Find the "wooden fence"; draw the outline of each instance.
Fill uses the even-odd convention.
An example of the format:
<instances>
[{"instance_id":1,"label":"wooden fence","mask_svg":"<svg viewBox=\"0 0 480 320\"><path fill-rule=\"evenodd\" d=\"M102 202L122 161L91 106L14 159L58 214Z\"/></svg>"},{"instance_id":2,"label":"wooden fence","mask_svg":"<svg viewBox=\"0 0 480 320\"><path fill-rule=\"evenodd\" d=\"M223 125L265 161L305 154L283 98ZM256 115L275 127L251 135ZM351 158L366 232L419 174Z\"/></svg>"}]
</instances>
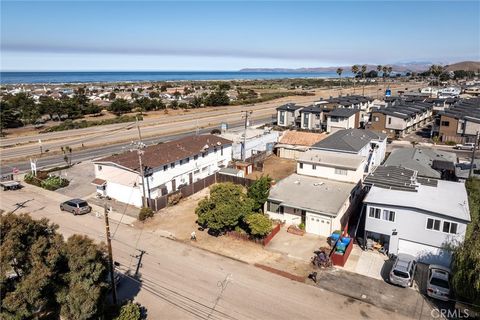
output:
<instances>
[{"instance_id":1,"label":"wooden fence","mask_svg":"<svg viewBox=\"0 0 480 320\"><path fill-rule=\"evenodd\" d=\"M247 187L251 185L255 180L239 177L224 175L219 173L215 173L203 179L197 181L193 183L182 187L177 190L166 195L160 196L156 198L152 199L148 199L147 203L153 211L158 211L166 207L176 199L180 197L183 198L190 196L210 186L215 183L231 182L237 184Z\"/></svg>"}]
</instances>

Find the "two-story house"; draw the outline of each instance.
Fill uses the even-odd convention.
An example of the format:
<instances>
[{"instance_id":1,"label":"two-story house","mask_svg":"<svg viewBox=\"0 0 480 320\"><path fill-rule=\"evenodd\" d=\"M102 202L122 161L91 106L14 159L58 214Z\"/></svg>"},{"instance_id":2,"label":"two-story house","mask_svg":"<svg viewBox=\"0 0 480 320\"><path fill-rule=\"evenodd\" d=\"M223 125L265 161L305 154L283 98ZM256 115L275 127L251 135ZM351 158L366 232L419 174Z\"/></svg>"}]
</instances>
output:
<instances>
[{"instance_id":1,"label":"two-story house","mask_svg":"<svg viewBox=\"0 0 480 320\"><path fill-rule=\"evenodd\" d=\"M361 110L357 109L337 108L327 114L327 122L326 131L330 133L333 132L344 129L355 129L360 128L360 111Z\"/></svg>"},{"instance_id":2,"label":"two-story house","mask_svg":"<svg viewBox=\"0 0 480 320\"><path fill-rule=\"evenodd\" d=\"M94 161L95 177L94 183L97 187L97 192L110 197L124 203L131 204L138 207L142 206L142 196L152 199L175 191L182 186L191 184L212 174L227 166L232 159L232 141L213 135L194 135L175 140L146 147L139 152L131 151ZM140 159L144 170L144 177L141 176Z\"/></svg>"},{"instance_id":3,"label":"two-story house","mask_svg":"<svg viewBox=\"0 0 480 320\"><path fill-rule=\"evenodd\" d=\"M450 249L464 240L467 225L470 221L470 216L467 193L463 183L431 179L419 178L416 171L398 167L380 166L363 181L368 192L364 200L365 230L363 239L373 239L383 245L388 252L393 254L406 253L415 256L420 262L441 264L446 266L450 265L452 253Z\"/></svg>"},{"instance_id":4,"label":"two-story house","mask_svg":"<svg viewBox=\"0 0 480 320\"><path fill-rule=\"evenodd\" d=\"M278 126L289 127L293 127L297 126L299 120L300 114L300 112L303 107L299 105L293 104L295 103L290 103L286 104L276 108L277 114L277 124Z\"/></svg>"}]
</instances>

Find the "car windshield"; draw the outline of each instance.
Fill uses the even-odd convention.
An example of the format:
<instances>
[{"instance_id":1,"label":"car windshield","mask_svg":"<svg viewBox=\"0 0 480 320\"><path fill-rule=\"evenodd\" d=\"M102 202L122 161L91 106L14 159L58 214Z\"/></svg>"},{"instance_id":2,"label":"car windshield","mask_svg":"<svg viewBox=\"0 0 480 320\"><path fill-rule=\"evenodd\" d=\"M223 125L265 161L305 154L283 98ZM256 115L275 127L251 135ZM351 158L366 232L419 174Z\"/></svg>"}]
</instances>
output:
<instances>
[{"instance_id":1,"label":"car windshield","mask_svg":"<svg viewBox=\"0 0 480 320\"><path fill-rule=\"evenodd\" d=\"M409 277L408 273L402 272L404 271L394 270L393 273L395 276L403 278L409 278Z\"/></svg>"},{"instance_id":2,"label":"car windshield","mask_svg":"<svg viewBox=\"0 0 480 320\"><path fill-rule=\"evenodd\" d=\"M87 202L81 202L79 203L78 204L79 207L84 207L88 206Z\"/></svg>"},{"instance_id":3,"label":"car windshield","mask_svg":"<svg viewBox=\"0 0 480 320\"><path fill-rule=\"evenodd\" d=\"M449 289L449 284L446 280L433 277L430 282L430 284L435 286L447 289Z\"/></svg>"}]
</instances>

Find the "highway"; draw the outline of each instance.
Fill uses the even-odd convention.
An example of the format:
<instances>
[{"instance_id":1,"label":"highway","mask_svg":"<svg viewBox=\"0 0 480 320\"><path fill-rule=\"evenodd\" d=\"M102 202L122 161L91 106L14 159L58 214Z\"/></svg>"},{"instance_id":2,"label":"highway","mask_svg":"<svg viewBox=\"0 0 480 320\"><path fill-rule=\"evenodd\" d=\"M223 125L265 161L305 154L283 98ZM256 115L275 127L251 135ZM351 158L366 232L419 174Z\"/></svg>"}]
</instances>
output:
<instances>
[{"instance_id":1,"label":"highway","mask_svg":"<svg viewBox=\"0 0 480 320\"><path fill-rule=\"evenodd\" d=\"M72 163L76 163L111 155L116 153L120 153L129 150L131 147L131 142L123 142L104 145L89 149L74 150L71 157ZM65 162L62 154L48 156L45 154L40 158L37 151L37 168L48 168L65 165ZM197 133L196 129L179 133L147 138L142 137L142 141L147 145L153 145L158 143L172 140ZM11 174L13 169L16 168L21 172L30 171L30 160L20 160L7 164L3 160L3 154L2 159L1 175ZM229 123L229 129L237 129L243 127L243 120ZM267 117L265 118L256 119L250 124L256 125L265 123L271 121L271 117ZM199 134L209 133L214 128L218 128L218 124L197 130ZM137 141L138 139L138 131L134 130L137 135L131 139Z\"/></svg>"}]
</instances>

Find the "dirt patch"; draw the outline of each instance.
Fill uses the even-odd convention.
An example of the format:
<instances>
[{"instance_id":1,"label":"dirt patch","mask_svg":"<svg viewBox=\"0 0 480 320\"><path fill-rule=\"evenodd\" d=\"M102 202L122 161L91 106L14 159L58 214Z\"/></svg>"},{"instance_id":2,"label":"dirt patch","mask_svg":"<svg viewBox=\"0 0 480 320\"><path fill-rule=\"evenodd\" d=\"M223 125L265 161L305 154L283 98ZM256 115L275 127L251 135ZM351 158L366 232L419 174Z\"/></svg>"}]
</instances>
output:
<instances>
[{"instance_id":1,"label":"dirt patch","mask_svg":"<svg viewBox=\"0 0 480 320\"><path fill-rule=\"evenodd\" d=\"M280 158L275 155L270 155L264 162L263 168L263 172L255 171L248 175L247 174L247 178L256 179L263 175L268 175L274 180L278 181L290 175L296 171L296 161L291 159Z\"/></svg>"},{"instance_id":2,"label":"dirt patch","mask_svg":"<svg viewBox=\"0 0 480 320\"><path fill-rule=\"evenodd\" d=\"M297 276L287 272L270 267L263 265L259 264L255 264L255 266L259 268L270 272L284 277L292 280L300 282L304 282L305 281L305 277L303 277Z\"/></svg>"}]
</instances>

